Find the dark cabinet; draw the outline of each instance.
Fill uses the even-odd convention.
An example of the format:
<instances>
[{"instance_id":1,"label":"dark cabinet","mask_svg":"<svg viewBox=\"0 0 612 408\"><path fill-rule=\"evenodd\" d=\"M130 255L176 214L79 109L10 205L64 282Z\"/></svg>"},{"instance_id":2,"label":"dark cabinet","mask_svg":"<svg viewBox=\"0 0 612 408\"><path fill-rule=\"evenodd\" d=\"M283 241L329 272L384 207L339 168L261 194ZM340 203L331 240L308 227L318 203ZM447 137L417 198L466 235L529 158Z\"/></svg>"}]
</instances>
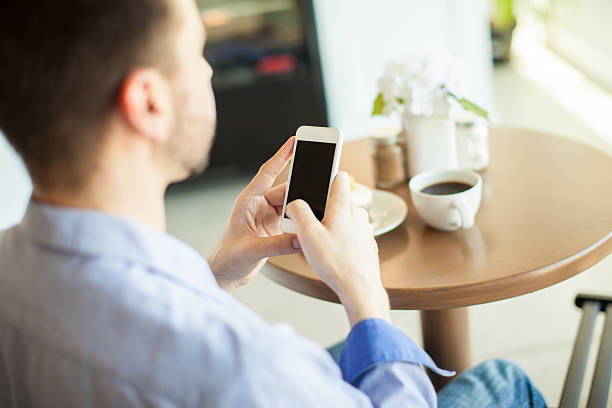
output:
<instances>
[{"instance_id":1,"label":"dark cabinet","mask_svg":"<svg viewBox=\"0 0 612 408\"><path fill-rule=\"evenodd\" d=\"M198 4L207 29L207 44L204 54L214 70L213 83L217 105L218 119L217 131L210 158L210 168L233 166L248 169L255 168L272 155L283 142L302 124L327 126L326 108L320 67L313 7L310 0L199 0Z\"/></svg>"}]
</instances>

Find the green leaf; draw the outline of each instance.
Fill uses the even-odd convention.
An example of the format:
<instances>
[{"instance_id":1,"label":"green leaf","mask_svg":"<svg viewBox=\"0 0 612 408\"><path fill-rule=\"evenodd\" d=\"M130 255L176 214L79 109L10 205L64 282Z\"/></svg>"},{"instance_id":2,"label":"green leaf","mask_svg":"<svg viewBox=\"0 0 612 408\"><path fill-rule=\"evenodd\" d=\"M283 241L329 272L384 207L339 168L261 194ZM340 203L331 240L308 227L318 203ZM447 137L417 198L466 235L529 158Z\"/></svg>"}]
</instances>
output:
<instances>
[{"instance_id":1,"label":"green leaf","mask_svg":"<svg viewBox=\"0 0 612 408\"><path fill-rule=\"evenodd\" d=\"M488 120L488 111L487 111L481 107L474 103L464 98L462 98L458 100L459 104L467 111L471 111L477 115L482 117Z\"/></svg>"},{"instance_id":2,"label":"green leaf","mask_svg":"<svg viewBox=\"0 0 612 408\"><path fill-rule=\"evenodd\" d=\"M489 115L488 111L484 109L478 105L470 101L465 98L459 98L453 93L447 89L445 85L442 85L441 88L445 90L448 96L452 98L458 102L466 111L469 111L488 120L488 115Z\"/></svg>"},{"instance_id":3,"label":"green leaf","mask_svg":"<svg viewBox=\"0 0 612 408\"><path fill-rule=\"evenodd\" d=\"M383 96L382 93L378 93L378 94L374 102L373 107L372 116L378 115L382 115L384 106Z\"/></svg>"}]
</instances>

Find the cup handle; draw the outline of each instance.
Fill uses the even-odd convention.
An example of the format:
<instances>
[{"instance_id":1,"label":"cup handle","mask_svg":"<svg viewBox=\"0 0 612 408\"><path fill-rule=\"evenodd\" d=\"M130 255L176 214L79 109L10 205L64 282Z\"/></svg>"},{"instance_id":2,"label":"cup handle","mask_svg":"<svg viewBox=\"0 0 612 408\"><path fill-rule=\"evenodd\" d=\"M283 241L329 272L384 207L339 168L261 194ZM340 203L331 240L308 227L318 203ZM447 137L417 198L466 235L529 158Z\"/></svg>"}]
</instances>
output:
<instances>
[{"instance_id":1,"label":"cup handle","mask_svg":"<svg viewBox=\"0 0 612 408\"><path fill-rule=\"evenodd\" d=\"M474 226L474 215L470 209L466 197L459 197L450 203L450 207L457 210L460 214L461 224L459 228L467 229Z\"/></svg>"}]
</instances>

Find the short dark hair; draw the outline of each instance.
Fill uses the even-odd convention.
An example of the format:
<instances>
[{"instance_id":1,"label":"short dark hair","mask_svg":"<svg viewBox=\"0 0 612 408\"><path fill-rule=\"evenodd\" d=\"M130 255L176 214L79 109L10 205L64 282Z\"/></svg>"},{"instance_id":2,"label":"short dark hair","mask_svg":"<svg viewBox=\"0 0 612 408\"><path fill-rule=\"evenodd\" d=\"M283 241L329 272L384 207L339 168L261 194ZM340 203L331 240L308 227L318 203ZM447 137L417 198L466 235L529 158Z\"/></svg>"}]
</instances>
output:
<instances>
[{"instance_id":1,"label":"short dark hair","mask_svg":"<svg viewBox=\"0 0 612 408\"><path fill-rule=\"evenodd\" d=\"M116 105L117 93L127 75L136 68L155 66L167 74L173 63L172 31L173 13L169 0L40 0L36 1L4 1L0 7L0 128L25 163L35 185L45 189L59 184L74 187L81 183L92 162L102 132Z\"/></svg>"}]
</instances>

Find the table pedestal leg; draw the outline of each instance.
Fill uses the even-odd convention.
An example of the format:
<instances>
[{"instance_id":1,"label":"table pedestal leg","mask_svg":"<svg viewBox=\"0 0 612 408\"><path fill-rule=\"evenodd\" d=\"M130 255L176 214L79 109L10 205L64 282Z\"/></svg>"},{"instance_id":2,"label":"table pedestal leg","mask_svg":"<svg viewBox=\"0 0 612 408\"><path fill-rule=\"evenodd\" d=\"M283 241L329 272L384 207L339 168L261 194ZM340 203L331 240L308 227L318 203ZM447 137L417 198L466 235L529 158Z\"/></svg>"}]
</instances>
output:
<instances>
[{"instance_id":1,"label":"table pedestal leg","mask_svg":"<svg viewBox=\"0 0 612 408\"><path fill-rule=\"evenodd\" d=\"M440 368L457 371L457 375L471 367L471 360L469 322L468 308L455 308L439 310L421 310L421 323L424 349ZM435 388L439 390L455 377L443 377L428 371Z\"/></svg>"}]
</instances>

